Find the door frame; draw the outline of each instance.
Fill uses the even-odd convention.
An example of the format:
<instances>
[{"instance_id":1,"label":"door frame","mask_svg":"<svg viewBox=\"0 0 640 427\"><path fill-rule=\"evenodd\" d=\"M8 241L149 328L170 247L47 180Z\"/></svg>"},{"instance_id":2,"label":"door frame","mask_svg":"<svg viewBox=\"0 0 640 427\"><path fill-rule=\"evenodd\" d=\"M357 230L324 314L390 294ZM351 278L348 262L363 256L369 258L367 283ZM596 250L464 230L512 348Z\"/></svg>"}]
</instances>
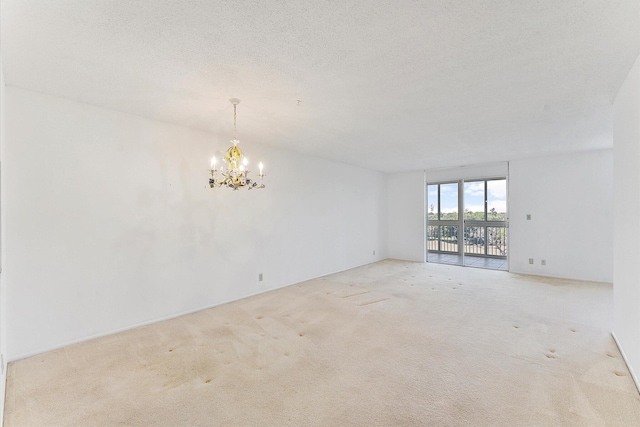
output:
<instances>
[{"instance_id":1,"label":"door frame","mask_svg":"<svg viewBox=\"0 0 640 427\"><path fill-rule=\"evenodd\" d=\"M462 265L465 266L465 241L464 236L465 226L470 227L483 227L485 235L484 238L484 254L468 254L475 257L479 257L499 259L505 259L507 264L507 272L509 269L509 249L510 245L509 220L509 180L508 176L492 176L490 177L471 178L455 180L449 180L433 182L425 182L425 191L427 208L425 217L426 229L426 252L425 254L428 262L428 253L455 254L460 255ZM429 206L429 186L437 185L438 190L437 199L437 210L439 219L441 212L441 202L440 185L447 184L457 184L458 186L458 220L430 220L428 208ZM484 180L484 205L485 221L465 221L464 216L464 184L470 182L478 182ZM495 180L505 180L506 190L506 198L505 196L507 218L503 221L487 221L488 196L487 183ZM487 249L488 240L486 235L488 227L492 226L499 227L504 227L506 231L506 242L507 252L505 256L489 255ZM441 237L440 235L442 226L457 226L457 236L458 248L457 252L447 251L441 251ZM429 226L438 226L438 250L430 250L429 245Z\"/></svg>"}]
</instances>

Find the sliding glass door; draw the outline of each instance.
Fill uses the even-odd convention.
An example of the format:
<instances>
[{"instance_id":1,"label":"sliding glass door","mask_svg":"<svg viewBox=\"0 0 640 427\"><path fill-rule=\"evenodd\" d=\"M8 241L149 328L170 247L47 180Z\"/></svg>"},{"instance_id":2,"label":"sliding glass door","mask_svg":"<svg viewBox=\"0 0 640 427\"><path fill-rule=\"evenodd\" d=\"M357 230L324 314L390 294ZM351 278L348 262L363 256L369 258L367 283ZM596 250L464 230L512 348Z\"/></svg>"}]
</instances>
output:
<instances>
[{"instance_id":1,"label":"sliding glass door","mask_svg":"<svg viewBox=\"0 0 640 427\"><path fill-rule=\"evenodd\" d=\"M508 222L506 197L507 193L507 182L505 178L493 178L489 179L436 183L427 185L427 237L428 261L507 270L507 244Z\"/></svg>"}]
</instances>

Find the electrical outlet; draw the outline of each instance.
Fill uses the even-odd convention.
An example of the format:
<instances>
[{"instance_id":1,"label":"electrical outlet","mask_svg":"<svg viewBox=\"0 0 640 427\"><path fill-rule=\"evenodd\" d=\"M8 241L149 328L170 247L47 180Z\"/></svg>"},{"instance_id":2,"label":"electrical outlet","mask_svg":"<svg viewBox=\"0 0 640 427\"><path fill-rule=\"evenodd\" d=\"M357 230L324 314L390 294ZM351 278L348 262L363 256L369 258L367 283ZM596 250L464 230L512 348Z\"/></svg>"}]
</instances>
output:
<instances>
[{"instance_id":1,"label":"electrical outlet","mask_svg":"<svg viewBox=\"0 0 640 427\"><path fill-rule=\"evenodd\" d=\"M529 264L534 264L534 259L533 258L529 258Z\"/></svg>"},{"instance_id":2,"label":"electrical outlet","mask_svg":"<svg viewBox=\"0 0 640 427\"><path fill-rule=\"evenodd\" d=\"M374 251L373 249L373 255L377 254L376 253L375 249Z\"/></svg>"},{"instance_id":3,"label":"electrical outlet","mask_svg":"<svg viewBox=\"0 0 640 427\"><path fill-rule=\"evenodd\" d=\"M541 261L541 265L544 266L546 266L546 260L542 259Z\"/></svg>"},{"instance_id":4,"label":"electrical outlet","mask_svg":"<svg viewBox=\"0 0 640 427\"><path fill-rule=\"evenodd\" d=\"M531 214L527 214L526 216L526 220L531 220Z\"/></svg>"},{"instance_id":5,"label":"electrical outlet","mask_svg":"<svg viewBox=\"0 0 640 427\"><path fill-rule=\"evenodd\" d=\"M258 279L259 281L263 281L263 273L259 273Z\"/></svg>"}]
</instances>

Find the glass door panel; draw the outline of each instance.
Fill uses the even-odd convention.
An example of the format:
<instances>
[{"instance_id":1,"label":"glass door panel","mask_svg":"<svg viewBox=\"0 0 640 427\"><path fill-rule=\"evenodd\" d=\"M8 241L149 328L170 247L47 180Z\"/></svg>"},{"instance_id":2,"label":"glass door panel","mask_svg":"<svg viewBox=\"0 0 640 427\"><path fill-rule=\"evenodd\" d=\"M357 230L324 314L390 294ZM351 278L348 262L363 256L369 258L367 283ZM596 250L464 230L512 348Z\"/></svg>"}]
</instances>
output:
<instances>
[{"instance_id":1,"label":"glass door panel","mask_svg":"<svg viewBox=\"0 0 640 427\"><path fill-rule=\"evenodd\" d=\"M440 184L440 220L450 220L454 221L458 220L458 183L452 183L448 184Z\"/></svg>"},{"instance_id":2,"label":"glass door panel","mask_svg":"<svg viewBox=\"0 0 640 427\"><path fill-rule=\"evenodd\" d=\"M485 181L476 181L472 182L464 182L464 221L485 221Z\"/></svg>"},{"instance_id":3,"label":"glass door panel","mask_svg":"<svg viewBox=\"0 0 640 427\"><path fill-rule=\"evenodd\" d=\"M461 265L462 261L461 245L459 243L462 220L459 214L459 202L460 182L445 182L445 183L431 184L427 185L427 261L434 262Z\"/></svg>"},{"instance_id":4,"label":"glass door panel","mask_svg":"<svg viewBox=\"0 0 640 427\"><path fill-rule=\"evenodd\" d=\"M506 193L507 189L506 183L506 179L495 180L487 181L487 221L507 221Z\"/></svg>"},{"instance_id":5,"label":"glass door panel","mask_svg":"<svg viewBox=\"0 0 640 427\"><path fill-rule=\"evenodd\" d=\"M440 238L439 227L430 225L427 232L428 234L428 251L432 252L441 250L439 244Z\"/></svg>"},{"instance_id":6,"label":"glass door panel","mask_svg":"<svg viewBox=\"0 0 640 427\"><path fill-rule=\"evenodd\" d=\"M440 250L444 252L449 252L458 253L458 226L440 226Z\"/></svg>"},{"instance_id":7,"label":"glass door panel","mask_svg":"<svg viewBox=\"0 0 640 427\"><path fill-rule=\"evenodd\" d=\"M428 221L435 221L439 220L439 185L428 185L427 192L428 217Z\"/></svg>"},{"instance_id":8,"label":"glass door panel","mask_svg":"<svg viewBox=\"0 0 640 427\"><path fill-rule=\"evenodd\" d=\"M464 238L464 246L465 254L472 255L485 255L485 229L481 225L476 227L465 227Z\"/></svg>"},{"instance_id":9,"label":"glass door panel","mask_svg":"<svg viewBox=\"0 0 640 427\"><path fill-rule=\"evenodd\" d=\"M487 227L487 254L495 256L506 257L507 255L507 230L508 230L505 226L499 227L492 227Z\"/></svg>"},{"instance_id":10,"label":"glass door panel","mask_svg":"<svg viewBox=\"0 0 640 427\"><path fill-rule=\"evenodd\" d=\"M507 197L507 183L505 178L489 179L464 182L464 265L507 270Z\"/></svg>"}]
</instances>

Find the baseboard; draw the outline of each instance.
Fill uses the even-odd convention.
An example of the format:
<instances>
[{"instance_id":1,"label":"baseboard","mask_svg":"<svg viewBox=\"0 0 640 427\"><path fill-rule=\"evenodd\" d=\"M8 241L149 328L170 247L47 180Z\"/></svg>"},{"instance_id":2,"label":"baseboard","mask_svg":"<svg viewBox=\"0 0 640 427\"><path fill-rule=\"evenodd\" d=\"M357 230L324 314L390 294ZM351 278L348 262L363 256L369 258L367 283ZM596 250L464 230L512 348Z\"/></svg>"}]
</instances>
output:
<instances>
[{"instance_id":1,"label":"baseboard","mask_svg":"<svg viewBox=\"0 0 640 427\"><path fill-rule=\"evenodd\" d=\"M257 292L226 300L209 305L157 318L120 328L69 341L49 347L26 353L13 356L4 364L41 354L61 348L104 337L160 322L168 320L205 310L262 294L319 278L382 261L389 258L382 259L378 259L372 262L368 262L332 272L311 277L290 283L263 290ZM5 375L6 373L6 365L5 367Z\"/></svg>"},{"instance_id":2,"label":"baseboard","mask_svg":"<svg viewBox=\"0 0 640 427\"><path fill-rule=\"evenodd\" d=\"M614 332L611 332L611 336L613 337L614 341L616 344L629 371L639 393L640 393L640 383L633 370L629 363L624 351L617 338Z\"/></svg>"},{"instance_id":3,"label":"baseboard","mask_svg":"<svg viewBox=\"0 0 640 427\"><path fill-rule=\"evenodd\" d=\"M583 279L560 276L543 275L541 274L526 273L514 271L510 271L508 272L515 275L531 277L533 278L554 279L566 281L581 282L597 284L610 286L614 286L612 282L604 281L600 281L589 279Z\"/></svg>"}]
</instances>

